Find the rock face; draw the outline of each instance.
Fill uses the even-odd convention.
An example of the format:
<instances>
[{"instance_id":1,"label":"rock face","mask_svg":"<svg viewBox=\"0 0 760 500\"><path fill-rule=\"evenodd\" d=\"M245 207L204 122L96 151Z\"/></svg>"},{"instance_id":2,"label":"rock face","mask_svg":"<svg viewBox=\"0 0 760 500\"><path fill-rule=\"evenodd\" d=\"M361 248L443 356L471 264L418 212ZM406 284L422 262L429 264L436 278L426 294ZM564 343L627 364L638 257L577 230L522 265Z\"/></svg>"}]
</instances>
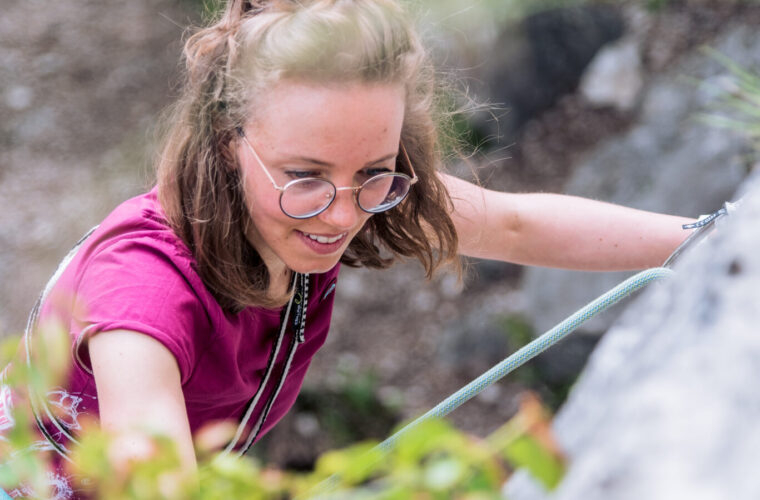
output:
<instances>
[{"instance_id":1,"label":"rock face","mask_svg":"<svg viewBox=\"0 0 760 500\"><path fill-rule=\"evenodd\" d=\"M754 381L760 378L760 231L760 171L747 182L738 212L721 221L708 239L685 254L674 266L677 275L665 282L652 285L628 309L603 339L555 422L555 432L570 461L570 468L557 490L547 498L559 500L676 499L760 498L760 484L751 472L760 446L760 394ZM510 486L512 499L539 498L534 488L525 487L524 477Z\"/></svg>"},{"instance_id":2,"label":"rock face","mask_svg":"<svg viewBox=\"0 0 760 500\"><path fill-rule=\"evenodd\" d=\"M706 109L715 98L714 85L730 75L729 71L707 55L699 52L686 57L672 69L656 77L645 91L636 125L623 135L612 139L594 150L577 168L565 188L565 193L607 201L646 210L692 216L712 212L729 200L757 159L748 142L732 131L715 128L697 121L695 116ZM620 281L626 275L619 273L596 274L536 268L526 269L523 280L523 288L527 310L538 332L543 332L568 313L565 304L583 304ZM734 26L727 27L711 45L740 65L751 68L760 68L760 34L754 26ZM581 332L601 335L621 310L616 308L584 325ZM692 81L704 82L700 86Z\"/></svg>"},{"instance_id":3,"label":"rock face","mask_svg":"<svg viewBox=\"0 0 760 500\"><path fill-rule=\"evenodd\" d=\"M750 471L760 445L760 392L753 381L760 377L760 231L760 173L749 180L740 210L725 220L709 238L675 265L676 276L666 284L653 286L624 315L599 346L579 383L555 423L558 434L573 463L555 497L561 499L760 498L760 484Z\"/></svg>"},{"instance_id":4,"label":"rock face","mask_svg":"<svg viewBox=\"0 0 760 500\"><path fill-rule=\"evenodd\" d=\"M643 81L641 63L641 57L638 44L634 38L626 37L602 49L592 61L582 77L579 90L584 97L593 105L599 107L611 106L621 111L632 111L643 87Z\"/></svg>"}]
</instances>

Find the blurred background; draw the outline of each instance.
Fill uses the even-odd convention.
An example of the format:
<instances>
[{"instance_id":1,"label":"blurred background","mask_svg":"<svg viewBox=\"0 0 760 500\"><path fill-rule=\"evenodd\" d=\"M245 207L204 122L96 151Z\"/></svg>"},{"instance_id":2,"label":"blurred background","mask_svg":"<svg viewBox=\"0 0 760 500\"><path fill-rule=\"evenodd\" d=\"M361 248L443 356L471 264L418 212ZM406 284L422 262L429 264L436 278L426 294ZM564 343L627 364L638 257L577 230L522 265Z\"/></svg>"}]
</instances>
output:
<instances>
[{"instance_id":1,"label":"blurred background","mask_svg":"<svg viewBox=\"0 0 760 500\"><path fill-rule=\"evenodd\" d=\"M450 161L446 168L468 179L476 175L490 188L520 192L545 191L575 194L646 209L692 216L717 210L758 162L751 138L711 124L704 114L722 113L722 96L731 91L731 72L702 47L709 46L746 68L760 69L760 6L736 0L631 0L614 2L511 0L416 0L408 4L452 92L446 101L451 111L462 109L452 120L469 158ZM63 1L3 0L0 32L0 335L19 334L38 294L68 249L122 200L145 191L152 183L153 128L158 114L175 96L179 80L182 37L214 7L199 0ZM285 467L308 469L318 453L362 439L385 437L398 422L418 415L626 276L524 268L510 264L471 260L464 281L444 272L429 283L416 263L402 263L387 271L342 269L330 338L314 361L296 407L253 453ZM515 413L518 395L530 388L555 410L561 404L595 344L619 312L613 309L454 413L450 418L462 430L484 436Z\"/></svg>"}]
</instances>

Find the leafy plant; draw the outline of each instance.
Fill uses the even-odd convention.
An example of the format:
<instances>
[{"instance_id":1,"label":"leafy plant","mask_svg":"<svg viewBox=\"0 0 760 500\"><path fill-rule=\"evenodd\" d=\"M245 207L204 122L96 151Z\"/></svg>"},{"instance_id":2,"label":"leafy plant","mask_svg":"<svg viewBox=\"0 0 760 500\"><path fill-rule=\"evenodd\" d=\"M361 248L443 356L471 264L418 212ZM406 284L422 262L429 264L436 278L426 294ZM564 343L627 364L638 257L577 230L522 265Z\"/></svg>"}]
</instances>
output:
<instances>
[{"instance_id":1,"label":"leafy plant","mask_svg":"<svg viewBox=\"0 0 760 500\"><path fill-rule=\"evenodd\" d=\"M312 472L298 473L268 468L249 458L237 458L216 453L229 436L230 424L216 424L195 435L199 468L196 475L183 472L173 442L164 436L144 436L150 448L145 459L123 459L118 438L103 432L95 422L84 423L80 441L65 469L73 478L79 478L76 487L94 498L117 500L174 499L270 499L309 498L321 492L322 498L355 498L378 499L405 498L444 498L481 499L501 498L501 488L513 468L525 467L549 488L557 484L564 469L564 461L551 437L548 414L535 397L528 396L518 415L487 439L477 439L459 432L444 421L430 420L405 433L392 450L382 451L375 442L366 442L323 454ZM44 369L27 369L25 364L14 363L12 369L3 371L3 384L13 388L17 396L12 413L15 426L0 435L0 486L8 490L23 484L41 498L53 498L49 475L52 466L51 453L39 452L39 437L33 429L32 413L27 402L27 387L41 389L62 380L68 355L66 344L68 338L59 327L49 326L33 347L34 354L45 360ZM0 361L8 362L18 342L11 339L0 346Z\"/></svg>"}]
</instances>

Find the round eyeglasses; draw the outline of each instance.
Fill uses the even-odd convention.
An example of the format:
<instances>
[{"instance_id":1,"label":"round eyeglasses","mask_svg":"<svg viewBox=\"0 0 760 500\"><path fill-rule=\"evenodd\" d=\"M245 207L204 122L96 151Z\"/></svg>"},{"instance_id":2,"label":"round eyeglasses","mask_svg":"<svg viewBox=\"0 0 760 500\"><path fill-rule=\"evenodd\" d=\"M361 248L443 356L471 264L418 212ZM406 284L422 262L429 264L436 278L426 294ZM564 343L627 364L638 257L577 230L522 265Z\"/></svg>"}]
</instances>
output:
<instances>
[{"instance_id":1,"label":"round eyeglasses","mask_svg":"<svg viewBox=\"0 0 760 500\"><path fill-rule=\"evenodd\" d=\"M401 148L411 172L412 177L402 173L391 172L379 174L371 177L359 186L336 187L333 183L326 179L313 177L292 180L283 186L278 186L274 179L246 137L242 128L238 128L238 133L276 190L280 191L279 204L284 214L295 219L304 219L313 217L325 211L334 201L338 191L348 190L353 191L358 206L364 211L372 214L384 212L396 206L405 199L411 188L418 180L405 149L402 143Z\"/></svg>"}]
</instances>

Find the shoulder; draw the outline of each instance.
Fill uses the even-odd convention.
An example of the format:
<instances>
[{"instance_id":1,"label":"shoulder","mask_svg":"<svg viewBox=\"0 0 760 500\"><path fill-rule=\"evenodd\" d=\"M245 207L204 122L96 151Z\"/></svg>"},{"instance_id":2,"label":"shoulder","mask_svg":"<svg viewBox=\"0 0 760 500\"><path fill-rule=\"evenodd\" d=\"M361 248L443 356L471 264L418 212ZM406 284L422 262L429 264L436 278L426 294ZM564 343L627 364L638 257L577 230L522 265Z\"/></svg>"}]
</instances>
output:
<instances>
[{"instance_id":1,"label":"shoulder","mask_svg":"<svg viewBox=\"0 0 760 500\"><path fill-rule=\"evenodd\" d=\"M189 263L193 261L192 254L186 245L174 232L168 224L157 198L155 188L146 193L128 200L117 207L106 217L84 244L82 251L84 260L88 257L110 251L115 247L124 249L134 247L135 250L153 248L155 252L165 254L173 260L183 260Z\"/></svg>"},{"instance_id":2,"label":"shoulder","mask_svg":"<svg viewBox=\"0 0 760 500\"><path fill-rule=\"evenodd\" d=\"M152 287L168 288L183 284L201 299L205 298L204 288L191 251L169 226L163 214L154 190L126 201L113 210L82 244L68 271L74 278L74 288L80 292L82 287L93 286L97 288L110 285L121 288Z\"/></svg>"},{"instance_id":3,"label":"shoulder","mask_svg":"<svg viewBox=\"0 0 760 500\"><path fill-rule=\"evenodd\" d=\"M41 318L56 317L68 326L74 345L75 357L88 372L89 359L85 347L90 336L104 331L127 330L145 334L163 343L176 357L184 378L188 375L199 346L206 342L212 324L221 314L220 309L196 272L194 260L189 250L166 223L154 190L126 201L116 208L78 248L74 257L66 266L43 307Z\"/></svg>"}]
</instances>

